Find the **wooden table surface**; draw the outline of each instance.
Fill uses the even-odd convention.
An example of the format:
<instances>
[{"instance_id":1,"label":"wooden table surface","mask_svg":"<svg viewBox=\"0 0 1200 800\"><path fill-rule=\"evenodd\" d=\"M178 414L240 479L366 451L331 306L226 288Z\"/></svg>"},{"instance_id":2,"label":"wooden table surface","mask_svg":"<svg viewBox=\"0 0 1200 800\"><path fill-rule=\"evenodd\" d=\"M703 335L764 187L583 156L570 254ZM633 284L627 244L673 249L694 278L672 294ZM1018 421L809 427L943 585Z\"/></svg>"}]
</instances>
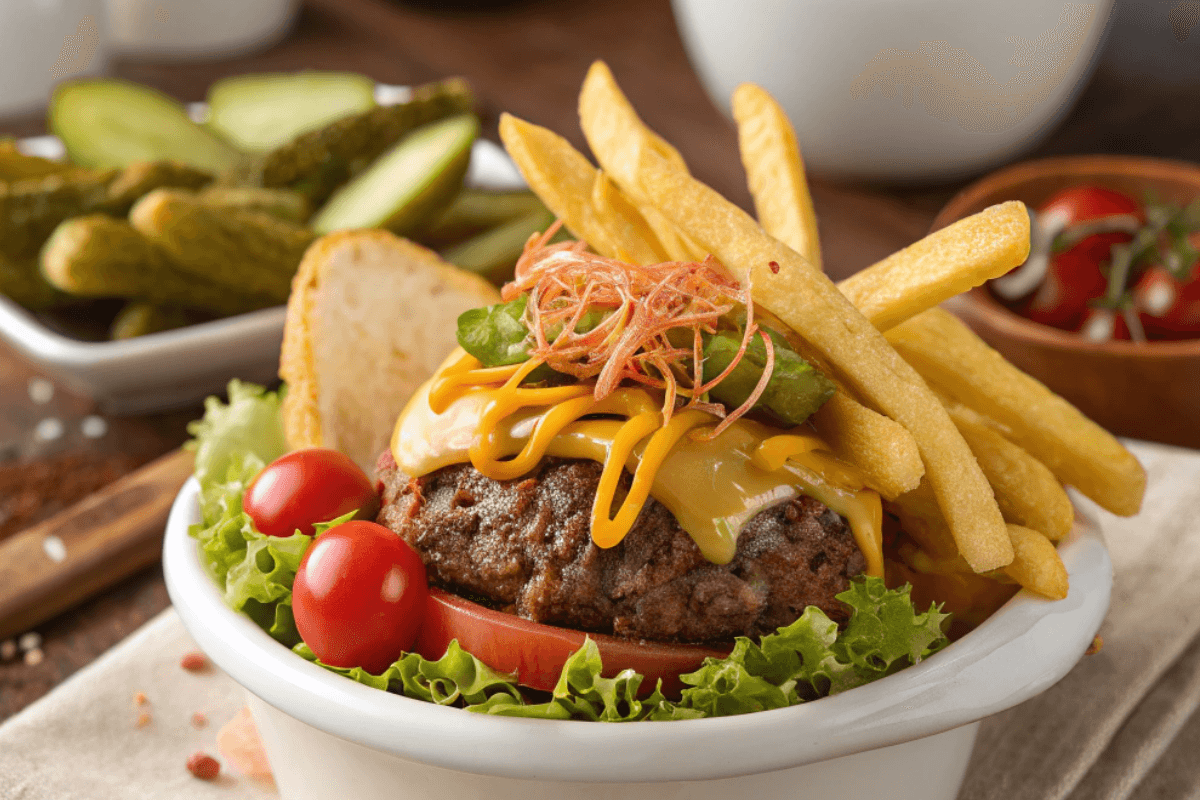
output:
<instances>
[{"instance_id":1,"label":"wooden table surface","mask_svg":"<svg viewBox=\"0 0 1200 800\"><path fill-rule=\"evenodd\" d=\"M117 61L112 73L154 86L185 101L200 100L214 79L245 72L311 68L361 71L384 83L407 84L456 74L468 77L481 101L487 134L494 139L497 114L506 110L559 131L581 147L574 102L586 68L594 58L605 58L647 123L677 146L697 176L743 206L749 205L732 125L712 106L688 63L666 0L602 0L503 4L486 13L437 13L386 0L306 0L297 23L285 39L261 53L213 61L181 63ZM198 411L110 420L103 436L84 436L82 421L95 411L88 402L58 387L51 398L37 372L0 348L0 455L22 452L21 469L41 469L44 479L69 484L78 492L179 445L185 438L184 424ZM1122 79L1102 65L1073 110L1034 155L1105 152L1146 154L1200 160L1200 104L1194 102L1196 87L1165 87ZM39 628L45 659L33 666L18 659L0 663L0 720L16 712L119 641L169 603L158 567L147 570ZM816 179L812 187L828 273L842 278L919 238L957 185L912 189L840 185ZM36 501L9 485L0 474L0 538L6 521L25 525L48 511L22 507ZM44 132L41 118L0 121L0 134L29 135ZM35 432L47 418L62 422L62 435L42 442Z\"/></svg>"}]
</instances>

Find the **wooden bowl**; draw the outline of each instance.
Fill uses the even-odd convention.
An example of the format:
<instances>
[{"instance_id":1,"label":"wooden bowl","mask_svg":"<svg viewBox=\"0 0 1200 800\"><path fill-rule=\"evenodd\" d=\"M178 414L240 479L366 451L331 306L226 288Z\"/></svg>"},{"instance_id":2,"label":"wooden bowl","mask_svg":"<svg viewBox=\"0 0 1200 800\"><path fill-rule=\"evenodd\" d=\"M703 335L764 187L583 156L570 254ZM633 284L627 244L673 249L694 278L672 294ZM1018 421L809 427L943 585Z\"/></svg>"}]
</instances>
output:
<instances>
[{"instance_id":1,"label":"wooden bowl","mask_svg":"<svg viewBox=\"0 0 1200 800\"><path fill-rule=\"evenodd\" d=\"M1077 334L1032 322L1000 305L983 286L953 299L946 307L966 321L984 340L1015 364L1073 403L1090 418L1117 434L1200 449L1200 340L1137 343L1127 341L1089 342ZM1100 185L1140 199L1149 191L1162 200L1182 204L1200 195L1200 165L1158 159L1120 156L1073 156L1026 162L994 172L961 191L940 211L932 226L933 231L996 203L1016 199L1035 209L1060 189L1079 184Z\"/></svg>"}]
</instances>

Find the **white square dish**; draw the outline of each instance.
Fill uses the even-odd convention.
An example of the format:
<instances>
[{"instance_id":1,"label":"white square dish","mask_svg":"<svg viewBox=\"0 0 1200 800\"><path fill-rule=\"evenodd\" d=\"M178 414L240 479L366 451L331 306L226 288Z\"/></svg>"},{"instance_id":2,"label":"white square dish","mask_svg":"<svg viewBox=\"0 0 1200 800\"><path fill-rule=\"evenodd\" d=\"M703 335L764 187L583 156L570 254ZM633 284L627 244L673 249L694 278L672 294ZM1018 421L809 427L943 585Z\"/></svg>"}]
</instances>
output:
<instances>
[{"instance_id":1,"label":"white square dish","mask_svg":"<svg viewBox=\"0 0 1200 800\"><path fill-rule=\"evenodd\" d=\"M953 800L962 780L980 720L1042 692L1067 674L1088 647L1106 612L1112 587L1112 566L1095 522L1078 512L1075 530L1058 546L1071 582L1068 598L1052 603L1023 590L978 628L928 660L864 687L797 706L728 718L614 724L491 717L430 704L366 687L309 663L279 644L247 617L231 610L200 560L187 526L199 520L198 483L192 478L177 496L166 530L163 561L169 595L188 630L212 660L245 688L281 793L286 800L351 797L368 800L439 797L517 800L695 798L753 797L757 800L837 798L844 800Z\"/></svg>"},{"instance_id":2,"label":"white square dish","mask_svg":"<svg viewBox=\"0 0 1200 800\"><path fill-rule=\"evenodd\" d=\"M197 404L210 394L222 394L229 379L236 378L269 384L276 380L285 313L282 306L122 341L89 342L58 333L36 315L0 295L0 338L51 377L92 398L109 414L139 413ZM490 141L476 141L467 178L468 185L497 189L524 188L524 182L502 148ZM21 140L20 147L25 153L51 158L63 157L62 143L52 135ZM396 103L408 97L408 88L377 85L376 98L382 104ZM202 118L206 108L202 103L188 107L193 117Z\"/></svg>"}]
</instances>

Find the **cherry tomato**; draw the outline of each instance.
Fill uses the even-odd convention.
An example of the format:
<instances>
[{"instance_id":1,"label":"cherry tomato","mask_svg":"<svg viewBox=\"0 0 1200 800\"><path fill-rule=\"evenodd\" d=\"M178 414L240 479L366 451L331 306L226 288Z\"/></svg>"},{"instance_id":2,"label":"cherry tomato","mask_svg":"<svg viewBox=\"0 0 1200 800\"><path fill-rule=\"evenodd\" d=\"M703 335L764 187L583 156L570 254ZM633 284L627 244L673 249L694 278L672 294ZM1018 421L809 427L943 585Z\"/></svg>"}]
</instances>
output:
<instances>
[{"instance_id":1,"label":"cherry tomato","mask_svg":"<svg viewBox=\"0 0 1200 800\"><path fill-rule=\"evenodd\" d=\"M652 692L659 678L663 678L663 692L677 698L683 687L678 675L699 669L706 657L723 658L731 648L635 641L541 624L483 606L450 593L435 588L430 589L425 619L414 649L428 660L441 658L451 640L457 639L463 648L497 671L515 674L518 684L544 691L553 691L565 662L590 636L597 644L604 666L603 676L611 677L630 667L645 676L638 692L644 696Z\"/></svg>"},{"instance_id":2,"label":"cherry tomato","mask_svg":"<svg viewBox=\"0 0 1200 800\"><path fill-rule=\"evenodd\" d=\"M1080 330L1089 314L1090 302L1105 295L1108 280L1101 268L1109 259L1111 246L1132 240L1131 233L1109 232L1087 236L1069 249L1052 257L1044 280L1032 297L1019 311L1036 322L1068 330ZM1137 202L1127 196L1095 186L1079 186L1066 189L1053 196L1039 211L1039 215L1061 215L1070 227L1082 222L1120 215L1132 215L1141 218L1141 209Z\"/></svg>"},{"instance_id":3,"label":"cherry tomato","mask_svg":"<svg viewBox=\"0 0 1200 800\"><path fill-rule=\"evenodd\" d=\"M253 479L243 496L243 507L258 531L271 536L290 536L297 530L309 535L313 533L313 524L330 521L358 508L357 518L374 518L379 506L379 499L372 481L348 456L334 450L315 448L291 452L274 461Z\"/></svg>"},{"instance_id":4,"label":"cherry tomato","mask_svg":"<svg viewBox=\"0 0 1200 800\"><path fill-rule=\"evenodd\" d=\"M1185 281L1175 278L1165 267L1155 266L1146 270L1133 289L1135 303L1148 338L1155 339L1174 339L1191 338L1200 332L1200 261L1192 267ZM1190 244L1200 249L1200 233L1194 233L1189 236Z\"/></svg>"},{"instance_id":5,"label":"cherry tomato","mask_svg":"<svg viewBox=\"0 0 1200 800\"><path fill-rule=\"evenodd\" d=\"M392 530L370 521L351 521L330 529L317 537L302 559L293 586L293 614L301 637L323 663L341 667L361 667L373 673L381 673L415 642L424 617L428 595L425 567L417 553Z\"/></svg>"}]
</instances>

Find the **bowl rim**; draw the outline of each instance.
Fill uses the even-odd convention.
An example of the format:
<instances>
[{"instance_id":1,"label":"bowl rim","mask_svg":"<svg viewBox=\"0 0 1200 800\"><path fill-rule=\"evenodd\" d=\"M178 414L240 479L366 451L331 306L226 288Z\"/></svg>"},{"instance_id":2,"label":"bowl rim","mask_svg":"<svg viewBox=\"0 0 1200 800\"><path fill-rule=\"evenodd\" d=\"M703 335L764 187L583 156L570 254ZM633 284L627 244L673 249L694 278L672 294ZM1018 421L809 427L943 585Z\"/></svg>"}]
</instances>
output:
<instances>
[{"instance_id":1,"label":"bowl rim","mask_svg":"<svg viewBox=\"0 0 1200 800\"><path fill-rule=\"evenodd\" d=\"M230 609L199 557L198 542L188 535L188 526L199 521L199 484L193 476L173 502L164 539L163 565L168 592L186 628L213 662L254 695L288 715L335 736L372 749L451 770L511 778L608 783L680 781L725 778L784 769L900 743L959 727L1013 706L1041 692L1065 676L1089 646L1107 610L1112 588L1112 565L1096 522L1077 511L1076 527L1059 548L1072 580L1066 600L1046 601L1023 590L981 626L930 659L877 682L807 704L735 717L624 725L495 717L451 709L362 686L296 656L245 616Z\"/></svg>"},{"instance_id":2,"label":"bowl rim","mask_svg":"<svg viewBox=\"0 0 1200 800\"><path fill-rule=\"evenodd\" d=\"M1148 360L1175 360L1182 357L1193 358L1200 355L1200 338L1181 340L1165 340L1143 343L1124 340L1115 340L1099 342L1087 340L1075 333L1032 321L1014 312L997 301L988 292L986 288L980 285L946 302L946 308L993 328L1000 335L1037 346L1097 355L1132 357Z\"/></svg>"},{"instance_id":3,"label":"bowl rim","mask_svg":"<svg viewBox=\"0 0 1200 800\"><path fill-rule=\"evenodd\" d=\"M930 226L931 233L962 219L973 209L984 206L988 199L1002 193L1019 193L1021 187L1036 179L1056 175L1083 182L1101 180L1106 177L1143 178L1192 186L1200 197L1200 163L1146 156L1090 154L1048 157L1023 161L994 170L959 190L939 211ZM1012 311L997 301L981 285L948 301L948 307L987 318L981 321L995 328L999 334L1041 346L1097 354L1155 359L1170 359L1200 355L1200 339L1167 340L1142 343L1122 340L1103 342L1088 341L1076 334L1032 321Z\"/></svg>"}]
</instances>

